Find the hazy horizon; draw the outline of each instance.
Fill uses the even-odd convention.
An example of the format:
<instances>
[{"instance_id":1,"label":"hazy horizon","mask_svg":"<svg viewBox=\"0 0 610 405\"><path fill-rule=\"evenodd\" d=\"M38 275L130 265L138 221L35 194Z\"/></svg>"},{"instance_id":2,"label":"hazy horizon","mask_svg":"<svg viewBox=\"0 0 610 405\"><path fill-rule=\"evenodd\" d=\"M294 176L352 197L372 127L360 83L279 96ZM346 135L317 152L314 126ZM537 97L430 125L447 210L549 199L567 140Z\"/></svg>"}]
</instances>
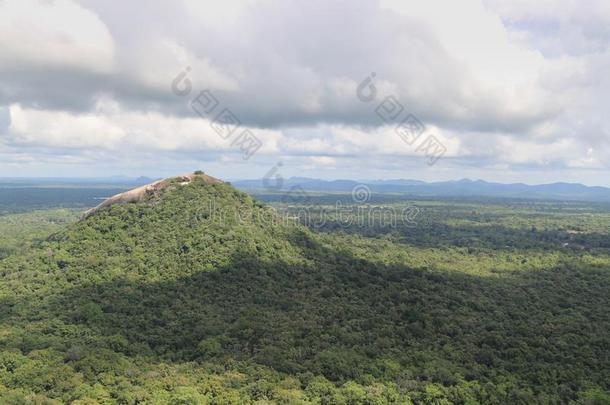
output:
<instances>
[{"instance_id":1,"label":"hazy horizon","mask_svg":"<svg viewBox=\"0 0 610 405\"><path fill-rule=\"evenodd\" d=\"M557 181L546 183L531 183L526 181L512 182L491 181L479 178L469 178L465 177L459 178L452 178L444 180L436 180L428 181L416 178L349 178L345 177L337 178L312 177L295 175L295 176L282 177L286 179L304 179L324 181L328 182L339 181L367 182L418 181L430 184L433 183L456 182L464 181L477 182L481 182L506 185L517 184L522 184L530 186L535 186L553 184L578 184L590 187L602 187L610 189L610 187L599 184L589 184L581 182L575 182ZM188 170L168 175L149 175L145 174L132 176L120 174L116 174L103 176L75 176L71 177L67 176L0 176L0 180L70 180L77 181L110 180L116 179L132 181L142 178L154 180L155 179L174 177L183 174L193 172ZM252 181L262 180L262 177L222 178L217 176L213 173L206 173L223 180L231 182Z\"/></svg>"}]
</instances>

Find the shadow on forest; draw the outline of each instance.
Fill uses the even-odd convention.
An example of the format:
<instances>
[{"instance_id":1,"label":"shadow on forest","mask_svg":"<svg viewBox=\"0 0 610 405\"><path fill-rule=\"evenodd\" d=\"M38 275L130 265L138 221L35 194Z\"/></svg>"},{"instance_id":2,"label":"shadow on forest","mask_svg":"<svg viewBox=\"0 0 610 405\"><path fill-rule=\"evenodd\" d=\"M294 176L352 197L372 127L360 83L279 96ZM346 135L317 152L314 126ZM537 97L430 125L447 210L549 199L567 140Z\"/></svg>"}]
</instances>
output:
<instances>
[{"instance_id":1,"label":"shadow on forest","mask_svg":"<svg viewBox=\"0 0 610 405\"><path fill-rule=\"evenodd\" d=\"M334 250L320 244L306 233L296 232L291 241L313 264L297 267L280 262L263 262L243 251L235 252L228 267L161 282L135 281L119 278L109 283L90 285L65 291L62 295L49 297L44 306L51 317L86 330L85 339L95 345L128 355L146 356L163 362L248 360L290 373L311 372L338 381L372 375L377 378L394 378L388 360L399 362L403 370L413 378L451 383L457 374L482 381L499 375L513 373L531 385L560 383L575 386L584 379L606 385L610 379L607 349L610 345L610 317L607 310L610 287L608 270L558 268L494 278L385 265L354 257L350 252ZM66 331L56 329L44 332L57 337ZM81 338L69 338L73 345L86 345Z\"/></svg>"}]
</instances>

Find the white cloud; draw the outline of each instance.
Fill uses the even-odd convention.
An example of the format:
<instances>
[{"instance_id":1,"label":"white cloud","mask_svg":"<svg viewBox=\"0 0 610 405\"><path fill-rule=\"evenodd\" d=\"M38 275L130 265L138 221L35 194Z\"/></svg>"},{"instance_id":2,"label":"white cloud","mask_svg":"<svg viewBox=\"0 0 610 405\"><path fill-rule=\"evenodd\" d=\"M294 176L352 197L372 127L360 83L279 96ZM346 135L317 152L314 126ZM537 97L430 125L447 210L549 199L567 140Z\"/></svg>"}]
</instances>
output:
<instances>
[{"instance_id":1,"label":"white cloud","mask_svg":"<svg viewBox=\"0 0 610 405\"><path fill-rule=\"evenodd\" d=\"M328 156L310 156L309 159L313 164L323 166L327 166L334 167L336 164L336 159Z\"/></svg>"},{"instance_id":2,"label":"white cloud","mask_svg":"<svg viewBox=\"0 0 610 405\"><path fill-rule=\"evenodd\" d=\"M487 174L489 169L508 172L518 167L607 169L610 155L610 123L606 113L610 83L607 73L610 62L610 7L606 1L594 0L585 7L569 0L518 1L466 0L460 2L401 0L341 0L331 1L229 0L218 3L187 1L158 1L114 3L101 0L60 1L0 0L0 105L10 106L10 117L0 109L0 135L5 146L24 163L29 149L64 157L71 162L93 161L110 152L135 159L146 154L175 153L175 159L202 155L219 162L239 160L239 154L188 107L188 100L205 87L211 89L223 108L230 108L243 124L265 140L259 155L290 159L306 167L364 170L353 161L373 159L372 164L393 170L422 160L414 145L407 145L373 112L378 101L393 94L409 113L415 114L446 147L445 163L436 170L460 177L455 168ZM371 71L376 73L377 102L364 104L356 96L356 87ZM188 65L192 91L186 98L174 95L169 87L172 79Z\"/></svg>"},{"instance_id":3,"label":"white cloud","mask_svg":"<svg viewBox=\"0 0 610 405\"><path fill-rule=\"evenodd\" d=\"M195 115L191 118L183 118L166 116L153 112L146 113L122 111L117 104L106 100L98 103L95 111L85 114L29 109L13 104L10 109L12 119L9 129L8 143L14 146L23 146L89 149L89 150L102 149L109 151L130 151L134 156L144 152L159 151L178 151L183 150L193 154L199 151L233 151L239 154L239 149L232 145L230 140L222 139L210 126L210 122ZM264 142L259 153L272 153L276 151L276 144L281 135L277 130L249 129Z\"/></svg>"},{"instance_id":4,"label":"white cloud","mask_svg":"<svg viewBox=\"0 0 610 405\"><path fill-rule=\"evenodd\" d=\"M114 69L114 42L106 27L96 14L69 0L40 1L28 0L5 0L0 2L0 47L2 54L0 61L0 72L8 70L41 68L48 69L85 69L89 71L108 73Z\"/></svg>"},{"instance_id":5,"label":"white cloud","mask_svg":"<svg viewBox=\"0 0 610 405\"><path fill-rule=\"evenodd\" d=\"M9 101L43 108L88 110L100 94L110 94L129 108L150 109L180 115L179 101L168 89L172 78L188 65L192 68L189 78L195 88L209 88L216 91L247 125L268 127L275 126L316 125L321 123L378 125L375 119L355 96L355 86L372 71L376 71L380 95L393 94L425 120L433 124L482 130L498 129L525 130L559 112L554 99L537 81L545 60L535 51L521 48L511 43L498 17L486 11L478 1L471 0L443 13L434 12L439 3L424 6L419 2L384 3L383 9L373 0L327 2L316 0L295 7L291 2L273 0L228 2L224 5L197 5L193 2L158 3L149 1L144 8L130 2L119 7L100 1L82 1L86 9L65 0L55 3L5 3L6 21L19 20L31 8L31 15L47 17L40 25L41 33L71 26L71 19L78 17L88 21L87 29L77 25L46 37L42 42L50 53L26 51L30 58L38 58L41 65L73 61L78 71L39 71L36 82L44 81L44 85L33 88L31 76L13 73L9 83L0 83L0 95ZM29 36L19 30L8 38L8 49L20 49ZM25 63L15 52L7 52L4 59L16 66ZM104 61L85 46L106 50ZM72 38L81 30L88 34L83 42ZM460 24L460 15L474 20L472 24ZM89 63L99 69L87 69L77 64ZM216 16L227 24L211 23Z\"/></svg>"}]
</instances>

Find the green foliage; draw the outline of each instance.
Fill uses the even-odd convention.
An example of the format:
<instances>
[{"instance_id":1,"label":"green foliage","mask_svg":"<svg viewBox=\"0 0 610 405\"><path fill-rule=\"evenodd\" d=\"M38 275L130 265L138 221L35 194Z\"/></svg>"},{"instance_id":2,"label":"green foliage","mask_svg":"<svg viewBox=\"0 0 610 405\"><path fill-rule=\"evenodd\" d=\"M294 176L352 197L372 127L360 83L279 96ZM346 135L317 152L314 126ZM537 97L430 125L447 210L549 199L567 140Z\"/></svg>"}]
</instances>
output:
<instances>
[{"instance_id":1,"label":"green foliage","mask_svg":"<svg viewBox=\"0 0 610 405\"><path fill-rule=\"evenodd\" d=\"M610 256L608 252L608 213L578 207L577 214L546 206L526 207L438 202L425 202L418 227L341 228L337 233L331 224L320 233L281 220L271 209L227 185L211 185L196 177L189 185L174 184L141 203L112 206L37 241L22 251L14 251L0 262L0 403L243 404L454 404L607 403L610 378L610 320L607 309L610 299ZM569 241L584 248L564 248L564 239Z\"/></svg>"},{"instance_id":2,"label":"green foliage","mask_svg":"<svg viewBox=\"0 0 610 405\"><path fill-rule=\"evenodd\" d=\"M26 213L5 215L0 217L0 260L11 255L19 253L25 253L33 245L35 245L46 238L49 234L60 231L68 224L74 222L78 217L79 213L77 210L61 209L53 209L42 211L33 211Z\"/></svg>"}]
</instances>

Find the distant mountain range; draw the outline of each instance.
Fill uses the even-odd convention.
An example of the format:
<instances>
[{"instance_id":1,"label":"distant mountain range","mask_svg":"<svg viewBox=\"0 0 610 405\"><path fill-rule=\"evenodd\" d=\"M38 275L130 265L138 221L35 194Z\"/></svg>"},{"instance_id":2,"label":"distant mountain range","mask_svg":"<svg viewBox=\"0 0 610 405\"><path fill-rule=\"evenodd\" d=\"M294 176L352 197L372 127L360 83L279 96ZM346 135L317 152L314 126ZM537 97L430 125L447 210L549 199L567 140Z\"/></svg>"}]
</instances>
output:
<instances>
[{"instance_id":1,"label":"distant mountain range","mask_svg":"<svg viewBox=\"0 0 610 405\"><path fill-rule=\"evenodd\" d=\"M425 196L462 197L471 196L507 198L543 199L558 200L610 202L610 188L596 186L590 187L582 184L561 182L549 184L529 185L522 183L503 184L476 180L464 179L455 181L429 182L405 179L385 180L369 180L360 182L352 180L326 180L298 177L284 179L281 186L281 190L289 190L295 187L301 187L304 191L319 192L350 192L358 185L365 185L374 193L397 193L418 196ZM269 181L271 187L261 179L256 180L244 180L231 182L234 186L243 190L261 192L267 191L272 192L278 191L280 185L273 181Z\"/></svg>"},{"instance_id":2,"label":"distant mountain range","mask_svg":"<svg viewBox=\"0 0 610 405\"><path fill-rule=\"evenodd\" d=\"M350 193L357 185L365 185L374 193L402 194L420 197L483 197L506 198L560 200L579 201L610 202L610 188L595 186L588 186L578 183L570 183L560 182L548 184L532 185L521 183L506 184L466 179L452 181L430 182L408 179L368 180L364 181L346 180L326 180L302 177L292 177L283 180L279 185L274 179L266 182L262 179L232 181L231 183L238 189L259 194L290 190L297 187L309 192L332 193ZM89 187L102 188L112 187L128 189L151 183L158 179L147 177L108 176L96 178L43 178L0 178L0 188L30 187L57 188Z\"/></svg>"}]
</instances>

